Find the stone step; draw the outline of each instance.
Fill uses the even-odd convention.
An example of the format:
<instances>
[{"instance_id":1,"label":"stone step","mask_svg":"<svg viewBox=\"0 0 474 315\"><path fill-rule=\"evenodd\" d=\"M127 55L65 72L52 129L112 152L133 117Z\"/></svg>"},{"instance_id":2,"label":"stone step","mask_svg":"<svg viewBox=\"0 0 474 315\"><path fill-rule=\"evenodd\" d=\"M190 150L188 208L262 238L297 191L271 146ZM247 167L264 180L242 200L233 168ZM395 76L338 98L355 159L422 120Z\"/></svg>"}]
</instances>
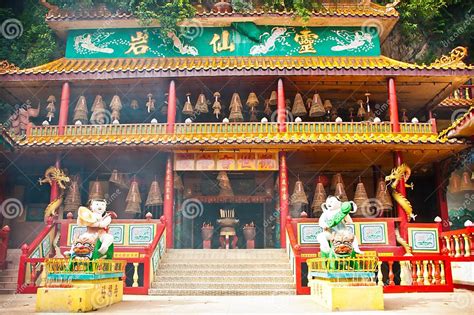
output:
<instances>
[{"instance_id":1,"label":"stone step","mask_svg":"<svg viewBox=\"0 0 474 315\"><path fill-rule=\"evenodd\" d=\"M16 293L16 289L0 289L0 295L5 294L14 294Z\"/></svg>"},{"instance_id":2,"label":"stone step","mask_svg":"<svg viewBox=\"0 0 474 315\"><path fill-rule=\"evenodd\" d=\"M276 249L259 249L255 250L235 249L230 250L220 249L170 249L165 253L171 257L193 257L197 256L204 257L238 258L273 257L283 257L287 255L284 250Z\"/></svg>"},{"instance_id":3,"label":"stone step","mask_svg":"<svg viewBox=\"0 0 474 315\"><path fill-rule=\"evenodd\" d=\"M18 276L18 269L4 269L6 270L1 270L0 272L0 276Z\"/></svg>"},{"instance_id":4,"label":"stone step","mask_svg":"<svg viewBox=\"0 0 474 315\"><path fill-rule=\"evenodd\" d=\"M289 268L283 269L234 269L232 268L220 270L218 272L214 269L201 269L193 268L191 265L190 268L186 270L168 270L158 269L156 276L179 276L184 274L188 275L211 276L218 275L222 277L231 276L291 276L291 271Z\"/></svg>"},{"instance_id":5,"label":"stone step","mask_svg":"<svg viewBox=\"0 0 474 315\"><path fill-rule=\"evenodd\" d=\"M224 289L228 290L233 289L295 289L295 285L292 283L280 283L276 282L272 283L250 282L229 283L227 282L194 282L188 283L180 282L165 282L157 281L152 283L152 288L163 289L201 289L205 290L214 289ZM221 281L225 281L227 278L221 278Z\"/></svg>"},{"instance_id":6,"label":"stone step","mask_svg":"<svg viewBox=\"0 0 474 315\"><path fill-rule=\"evenodd\" d=\"M12 281L13 282L0 282L0 289L14 289L12 290L16 289L17 285L17 283Z\"/></svg>"},{"instance_id":7,"label":"stone step","mask_svg":"<svg viewBox=\"0 0 474 315\"><path fill-rule=\"evenodd\" d=\"M238 269L266 269L264 270L273 269L286 269L290 268L289 262L275 263L271 262L266 264L244 263L239 263L231 262L227 261L226 263L216 263L213 261L208 262L202 262L196 263L186 262L176 263L172 262L170 263L166 262L160 263L158 269L171 270L177 270L200 269L213 269L217 270Z\"/></svg>"},{"instance_id":8,"label":"stone step","mask_svg":"<svg viewBox=\"0 0 474 315\"><path fill-rule=\"evenodd\" d=\"M193 254L174 254L166 255L167 258L173 260L187 260L192 259L196 260L197 259L201 260L203 259L207 260L212 259L225 259L230 261L237 260L280 260L288 260L288 256L284 255L264 255L258 254L254 255L240 254L230 254L222 253L224 254L202 253L197 253Z\"/></svg>"},{"instance_id":9,"label":"stone step","mask_svg":"<svg viewBox=\"0 0 474 315\"><path fill-rule=\"evenodd\" d=\"M245 264L264 265L269 263L288 264L290 263L287 257L283 258L278 258L256 259L223 259L213 258L209 259L189 258L185 259L177 258L170 258L165 255L161 261L160 264L164 263L175 264L183 263L192 264L210 263L231 265L236 264Z\"/></svg>"},{"instance_id":10,"label":"stone step","mask_svg":"<svg viewBox=\"0 0 474 315\"><path fill-rule=\"evenodd\" d=\"M228 283L238 283L242 282L249 283L267 283L271 282L282 283L293 283L293 276L284 276L279 275L275 276L261 276L263 275L255 276L241 276L235 275L233 276L226 276L224 280ZM177 276L163 275L155 278L156 282L167 282L186 283L199 282L218 283L223 281L223 277L214 275L210 276L188 275L184 275L182 274Z\"/></svg>"},{"instance_id":11,"label":"stone step","mask_svg":"<svg viewBox=\"0 0 474 315\"><path fill-rule=\"evenodd\" d=\"M277 290L263 289L159 289L153 288L149 290L149 295L172 296L235 296L244 295L248 296L263 295L295 295L295 289L281 289Z\"/></svg>"},{"instance_id":12,"label":"stone step","mask_svg":"<svg viewBox=\"0 0 474 315\"><path fill-rule=\"evenodd\" d=\"M0 271L0 282L13 282L17 281L17 274L13 275L3 275Z\"/></svg>"}]
</instances>

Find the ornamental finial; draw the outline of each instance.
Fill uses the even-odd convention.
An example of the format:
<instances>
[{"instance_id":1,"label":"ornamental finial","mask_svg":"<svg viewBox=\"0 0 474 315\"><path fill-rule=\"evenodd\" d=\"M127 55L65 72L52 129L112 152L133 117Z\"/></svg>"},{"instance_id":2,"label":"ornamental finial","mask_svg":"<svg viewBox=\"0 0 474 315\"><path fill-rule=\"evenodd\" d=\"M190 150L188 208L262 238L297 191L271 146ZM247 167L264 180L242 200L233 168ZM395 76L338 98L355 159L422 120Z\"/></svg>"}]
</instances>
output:
<instances>
[{"instance_id":1,"label":"ornamental finial","mask_svg":"<svg viewBox=\"0 0 474 315\"><path fill-rule=\"evenodd\" d=\"M12 63L10 63L6 60L2 60L4 61L0 61L0 73L6 73L11 71L15 71L19 70L19 67L16 66Z\"/></svg>"},{"instance_id":2,"label":"ornamental finial","mask_svg":"<svg viewBox=\"0 0 474 315\"><path fill-rule=\"evenodd\" d=\"M449 53L449 55L444 55L441 57L437 59L432 63L429 65L432 67L440 67L447 66L460 63L468 54L468 51L466 47L458 46Z\"/></svg>"}]
</instances>

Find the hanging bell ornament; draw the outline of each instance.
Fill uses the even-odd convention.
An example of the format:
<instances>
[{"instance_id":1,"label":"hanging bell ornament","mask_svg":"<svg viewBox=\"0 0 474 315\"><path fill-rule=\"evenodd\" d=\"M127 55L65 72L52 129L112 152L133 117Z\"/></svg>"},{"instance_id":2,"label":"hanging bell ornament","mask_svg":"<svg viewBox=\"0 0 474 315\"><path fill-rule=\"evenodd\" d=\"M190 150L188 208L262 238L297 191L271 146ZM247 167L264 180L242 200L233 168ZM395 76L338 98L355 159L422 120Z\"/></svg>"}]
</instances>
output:
<instances>
[{"instance_id":1,"label":"hanging bell ornament","mask_svg":"<svg viewBox=\"0 0 474 315\"><path fill-rule=\"evenodd\" d=\"M246 104L251 110L258 106L259 102L258 98L256 94L257 93L251 92L248 97Z\"/></svg>"},{"instance_id":2,"label":"hanging bell ornament","mask_svg":"<svg viewBox=\"0 0 474 315\"><path fill-rule=\"evenodd\" d=\"M305 107L303 99L300 93L297 93L295 97L293 106L292 111L293 116L298 117L303 117L307 115L307 111Z\"/></svg>"},{"instance_id":3,"label":"hanging bell ornament","mask_svg":"<svg viewBox=\"0 0 474 315\"><path fill-rule=\"evenodd\" d=\"M119 170L114 169L111 174L111 175L109 179L109 183L110 182L117 185L121 185L121 177L118 171Z\"/></svg>"},{"instance_id":4,"label":"hanging bell ornament","mask_svg":"<svg viewBox=\"0 0 474 315\"><path fill-rule=\"evenodd\" d=\"M264 102L264 112L267 116L271 116L272 115L272 111L270 107L269 99L266 99Z\"/></svg>"},{"instance_id":5,"label":"hanging bell ornament","mask_svg":"<svg viewBox=\"0 0 474 315\"><path fill-rule=\"evenodd\" d=\"M136 110L139 108L139 104L137 100L136 99L132 99L134 100L131 100L130 107L131 109Z\"/></svg>"},{"instance_id":6,"label":"hanging bell ornament","mask_svg":"<svg viewBox=\"0 0 474 315\"><path fill-rule=\"evenodd\" d=\"M191 93L187 93L186 96L186 101L183 108L182 112L185 116L186 115L190 116L194 114L194 110L190 100Z\"/></svg>"},{"instance_id":7,"label":"hanging bell ornament","mask_svg":"<svg viewBox=\"0 0 474 315\"><path fill-rule=\"evenodd\" d=\"M340 200L344 202L347 201L348 201L348 199L347 195L345 191L344 184L341 182L340 182L336 184L335 191L334 195L338 197L339 197Z\"/></svg>"},{"instance_id":8,"label":"hanging bell ornament","mask_svg":"<svg viewBox=\"0 0 474 315\"><path fill-rule=\"evenodd\" d=\"M75 175L77 176L74 176L69 187L68 188L64 201L64 212L74 212L80 207L81 203L81 198L79 182L79 176Z\"/></svg>"},{"instance_id":9,"label":"hanging bell ornament","mask_svg":"<svg viewBox=\"0 0 474 315\"><path fill-rule=\"evenodd\" d=\"M320 179L319 178L317 183L315 191L312 204L311 203L311 208L313 213L315 217L319 217L322 212L322 208L321 206L325 201L327 197L326 190L325 192L324 186Z\"/></svg>"},{"instance_id":10,"label":"hanging bell ornament","mask_svg":"<svg viewBox=\"0 0 474 315\"><path fill-rule=\"evenodd\" d=\"M155 111L155 99L153 99L153 95L150 93L147 95L148 99L148 100L146 104L147 109L148 113L152 113L150 112Z\"/></svg>"},{"instance_id":11,"label":"hanging bell ornament","mask_svg":"<svg viewBox=\"0 0 474 315\"><path fill-rule=\"evenodd\" d=\"M54 95L50 95L47 100L47 104L48 103L46 108L47 110L47 118L50 123L53 117L54 118L56 110L55 105L56 99Z\"/></svg>"},{"instance_id":12,"label":"hanging bell ornament","mask_svg":"<svg viewBox=\"0 0 474 315\"><path fill-rule=\"evenodd\" d=\"M84 124L86 124L88 120L88 110L87 106L86 99L83 95L81 95L78 100L74 109L74 113L73 120L75 122L79 121Z\"/></svg>"},{"instance_id":13,"label":"hanging bell ornament","mask_svg":"<svg viewBox=\"0 0 474 315\"><path fill-rule=\"evenodd\" d=\"M461 190L461 179L460 175L455 172L454 171L450 177L448 188L448 192L455 194L455 193L459 193Z\"/></svg>"},{"instance_id":14,"label":"hanging bell ornament","mask_svg":"<svg viewBox=\"0 0 474 315\"><path fill-rule=\"evenodd\" d=\"M368 204L368 196L364 185L360 178L359 179L359 183L357 184L354 196L354 202L357 206L357 208L362 210L362 208ZM356 213L360 213L363 211L359 212L359 211Z\"/></svg>"},{"instance_id":15,"label":"hanging bell ornament","mask_svg":"<svg viewBox=\"0 0 474 315\"><path fill-rule=\"evenodd\" d=\"M204 94L201 93L198 97L198 99L195 108L196 112L201 113L208 113L209 111L208 106L208 102Z\"/></svg>"},{"instance_id":16,"label":"hanging bell ornament","mask_svg":"<svg viewBox=\"0 0 474 315\"><path fill-rule=\"evenodd\" d=\"M333 106L330 100L328 100L328 99L324 101L324 106L323 106L327 114L330 114L331 110L333 107Z\"/></svg>"},{"instance_id":17,"label":"hanging bell ornament","mask_svg":"<svg viewBox=\"0 0 474 315\"><path fill-rule=\"evenodd\" d=\"M258 118L257 118L255 109L252 109L250 113L250 122L257 122L258 120Z\"/></svg>"},{"instance_id":18,"label":"hanging bell ornament","mask_svg":"<svg viewBox=\"0 0 474 315\"><path fill-rule=\"evenodd\" d=\"M376 198L381 206L382 206L382 209L377 209L378 213L379 212L378 216L382 216L384 211L385 212L390 212L393 208L393 203L389 192L386 186L385 182L383 178L381 178L378 183L377 186L376 194Z\"/></svg>"},{"instance_id":19,"label":"hanging bell ornament","mask_svg":"<svg viewBox=\"0 0 474 315\"><path fill-rule=\"evenodd\" d=\"M234 194L230 183L230 179L228 177L226 172L222 171L218 174L217 178L220 189L219 196L234 196Z\"/></svg>"},{"instance_id":20,"label":"hanging bell ornament","mask_svg":"<svg viewBox=\"0 0 474 315\"><path fill-rule=\"evenodd\" d=\"M308 205L308 201L307 196L304 190L304 186L302 181L298 180L295 184L295 187L293 193L290 198L290 204L293 205Z\"/></svg>"},{"instance_id":21,"label":"hanging bell ornament","mask_svg":"<svg viewBox=\"0 0 474 315\"><path fill-rule=\"evenodd\" d=\"M243 107L241 101L240 97L238 93L234 93L232 97L230 108L231 112L230 110L229 120L235 122L239 122L243 121L242 108Z\"/></svg>"},{"instance_id":22,"label":"hanging bell ornament","mask_svg":"<svg viewBox=\"0 0 474 315\"><path fill-rule=\"evenodd\" d=\"M460 190L463 191L470 191L474 189L474 188L471 182L471 177L468 171L464 171L462 174L462 178L460 186Z\"/></svg>"},{"instance_id":23,"label":"hanging bell ornament","mask_svg":"<svg viewBox=\"0 0 474 315\"><path fill-rule=\"evenodd\" d=\"M125 210L125 212L132 213L141 213L140 205L142 200L140 195L138 182L135 178L131 181L130 188L130 189L126 198L126 202L127 202Z\"/></svg>"},{"instance_id":24,"label":"hanging bell ornament","mask_svg":"<svg viewBox=\"0 0 474 315\"><path fill-rule=\"evenodd\" d=\"M291 101L288 97L286 100L285 98L285 106L286 110L290 111L291 109Z\"/></svg>"},{"instance_id":25,"label":"hanging bell ornament","mask_svg":"<svg viewBox=\"0 0 474 315\"><path fill-rule=\"evenodd\" d=\"M276 106L277 104L277 93L276 91L272 91L271 94L269 101L269 105L272 106Z\"/></svg>"},{"instance_id":26,"label":"hanging bell ornament","mask_svg":"<svg viewBox=\"0 0 474 315\"><path fill-rule=\"evenodd\" d=\"M158 206L163 204L163 201L160 187L158 182L155 177L155 180L151 183L150 188L145 205L146 206Z\"/></svg>"},{"instance_id":27,"label":"hanging bell ornament","mask_svg":"<svg viewBox=\"0 0 474 315\"><path fill-rule=\"evenodd\" d=\"M366 115L367 114L365 109L364 108L364 104L362 100L358 100L357 102L358 106L357 116L361 119L363 119Z\"/></svg>"},{"instance_id":28,"label":"hanging bell ornament","mask_svg":"<svg viewBox=\"0 0 474 315\"><path fill-rule=\"evenodd\" d=\"M179 190L184 190L184 185L181 176L177 173L175 171L174 176L174 189Z\"/></svg>"},{"instance_id":29,"label":"hanging bell ornament","mask_svg":"<svg viewBox=\"0 0 474 315\"><path fill-rule=\"evenodd\" d=\"M322 100L319 94L317 93L315 93L311 102L311 105L309 115L311 117L320 117L325 115L325 110L323 105Z\"/></svg>"},{"instance_id":30,"label":"hanging bell ornament","mask_svg":"<svg viewBox=\"0 0 474 315\"><path fill-rule=\"evenodd\" d=\"M102 199L104 199L104 194L101 183L97 180L96 181L92 181L90 184L89 195L89 200Z\"/></svg>"},{"instance_id":31,"label":"hanging bell ornament","mask_svg":"<svg viewBox=\"0 0 474 315\"><path fill-rule=\"evenodd\" d=\"M214 95L215 100L213 106L212 105L214 115L215 115L218 120L219 118L220 113L221 115L222 106L219 100L220 96L221 96L219 92L215 92Z\"/></svg>"},{"instance_id":32,"label":"hanging bell ornament","mask_svg":"<svg viewBox=\"0 0 474 315\"><path fill-rule=\"evenodd\" d=\"M339 183L342 183L344 188L344 185L341 173L336 173L332 178L331 184L330 188L332 192L333 191L336 189L336 185Z\"/></svg>"},{"instance_id":33,"label":"hanging bell ornament","mask_svg":"<svg viewBox=\"0 0 474 315\"><path fill-rule=\"evenodd\" d=\"M109 106L111 109L112 110L111 114L112 120L120 120L120 112L122 108L122 103L119 96L118 95L114 95Z\"/></svg>"}]
</instances>

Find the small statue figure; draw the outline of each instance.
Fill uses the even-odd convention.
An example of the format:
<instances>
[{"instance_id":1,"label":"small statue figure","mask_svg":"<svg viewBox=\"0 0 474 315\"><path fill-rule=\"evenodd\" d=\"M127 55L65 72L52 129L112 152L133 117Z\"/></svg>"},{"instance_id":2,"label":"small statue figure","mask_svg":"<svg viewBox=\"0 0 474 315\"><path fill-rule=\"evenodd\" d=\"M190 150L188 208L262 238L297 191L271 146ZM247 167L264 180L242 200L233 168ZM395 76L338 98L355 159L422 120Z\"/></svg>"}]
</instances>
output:
<instances>
[{"instance_id":1,"label":"small statue figure","mask_svg":"<svg viewBox=\"0 0 474 315\"><path fill-rule=\"evenodd\" d=\"M91 260L93 254L94 248L97 238L96 234L88 233L86 232L76 237L73 243L69 252L65 252L66 256L68 256L72 259L87 260Z\"/></svg>"},{"instance_id":2,"label":"small statue figure","mask_svg":"<svg viewBox=\"0 0 474 315\"><path fill-rule=\"evenodd\" d=\"M92 199L89 203L89 208L85 207L80 207L78 211L78 217L77 222L79 226L87 226L87 232L96 235L97 240L94 249L92 259L98 259L100 258L113 259L113 235L107 232L113 216L115 217L115 213L111 212L106 212L107 203L105 199Z\"/></svg>"},{"instance_id":3,"label":"small statue figure","mask_svg":"<svg viewBox=\"0 0 474 315\"><path fill-rule=\"evenodd\" d=\"M355 256L355 253L364 254L359 248L357 240L354 236L353 232L347 228L346 224L354 223L348 213L356 213L357 205L352 201L342 202L337 196L328 196L325 203L321 205L323 212L319 220L319 225L323 228L323 232L319 233L317 238L320 244L321 252L321 257Z\"/></svg>"}]
</instances>

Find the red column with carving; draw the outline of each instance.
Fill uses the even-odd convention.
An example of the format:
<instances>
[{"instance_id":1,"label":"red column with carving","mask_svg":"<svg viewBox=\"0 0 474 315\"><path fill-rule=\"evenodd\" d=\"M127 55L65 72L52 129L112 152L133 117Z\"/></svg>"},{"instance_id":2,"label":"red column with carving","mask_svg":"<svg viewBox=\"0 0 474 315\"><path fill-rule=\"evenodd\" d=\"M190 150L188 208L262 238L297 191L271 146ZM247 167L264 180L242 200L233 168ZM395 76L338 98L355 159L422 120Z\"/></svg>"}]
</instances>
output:
<instances>
[{"instance_id":1,"label":"red column with carving","mask_svg":"<svg viewBox=\"0 0 474 315\"><path fill-rule=\"evenodd\" d=\"M286 227L289 205L288 182L288 177L286 156L286 152L280 152L280 159L279 182L279 190L280 206L280 240L281 248L286 248Z\"/></svg>"},{"instance_id":2,"label":"red column with carving","mask_svg":"<svg viewBox=\"0 0 474 315\"><path fill-rule=\"evenodd\" d=\"M400 234L406 241L408 234L407 230L407 226L408 220L407 215L402 207L397 203L397 213L400 220ZM395 152L394 153L394 161L395 167L396 167L400 166L403 162L403 158L401 152L397 151ZM405 182L402 178L398 185L397 189L400 194L406 197L406 191Z\"/></svg>"},{"instance_id":3,"label":"red column with carving","mask_svg":"<svg viewBox=\"0 0 474 315\"><path fill-rule=\"evenodd\" d=\"M176 119L176 91L175 84L174 80L172 80L169 85L168 100L167 122L167 128L166 126L167 133L174 133L174 126Z\"/></svg>"},{"instance_id":4,"label":"red column with carving","mask_svg":"<svg viewBox=\"0 0 474 315\"><path fill-rule=\"evenodd\" d=\"M450 229L449 221L448 206L446 196L445 186L443 176L443 170L440 163L435 163L435 179L437 198L437 202L440 216L442 220L442 231L449 231Z\"/></svg>"},{"instance_id":5,"label":"red column with carving","mask_svg":"<svg viewBox=\"0 0 474 315\"><path fill-rule=\"evenodd\" d=\"M167 158L165 177L164 194L164 198L163 213L166 220L166 236L167 248L173 248L174 241L173 240L173 217L174 195L174 187L172 159L171 155Z\"/></svg>"},{"instance_id":6,"label":"red column with carving","mask_svg":"<svg viewBox=\"0 0 474 315\"><path fill-rule=\"evenodd\" d=\"M286 108L284 92L284 88L282 79L278 79L277 98L277 117L278 127L280 132L285 132L286 130Z\"/></svg>"},{"instance_id":7,"label":"red column with carving","mask_svg":"<svg viewBox=\"0 0 474 315\"><path fill-rule=\"evenodd\" d=\"M64 82L62 88L60 105L59 116L58 124L59 128L59 135L63 135L64 133L65 126L67 125L68 119L69 104L70 98L70 87L68 82Z\"/></svg>"}]
</instances>

